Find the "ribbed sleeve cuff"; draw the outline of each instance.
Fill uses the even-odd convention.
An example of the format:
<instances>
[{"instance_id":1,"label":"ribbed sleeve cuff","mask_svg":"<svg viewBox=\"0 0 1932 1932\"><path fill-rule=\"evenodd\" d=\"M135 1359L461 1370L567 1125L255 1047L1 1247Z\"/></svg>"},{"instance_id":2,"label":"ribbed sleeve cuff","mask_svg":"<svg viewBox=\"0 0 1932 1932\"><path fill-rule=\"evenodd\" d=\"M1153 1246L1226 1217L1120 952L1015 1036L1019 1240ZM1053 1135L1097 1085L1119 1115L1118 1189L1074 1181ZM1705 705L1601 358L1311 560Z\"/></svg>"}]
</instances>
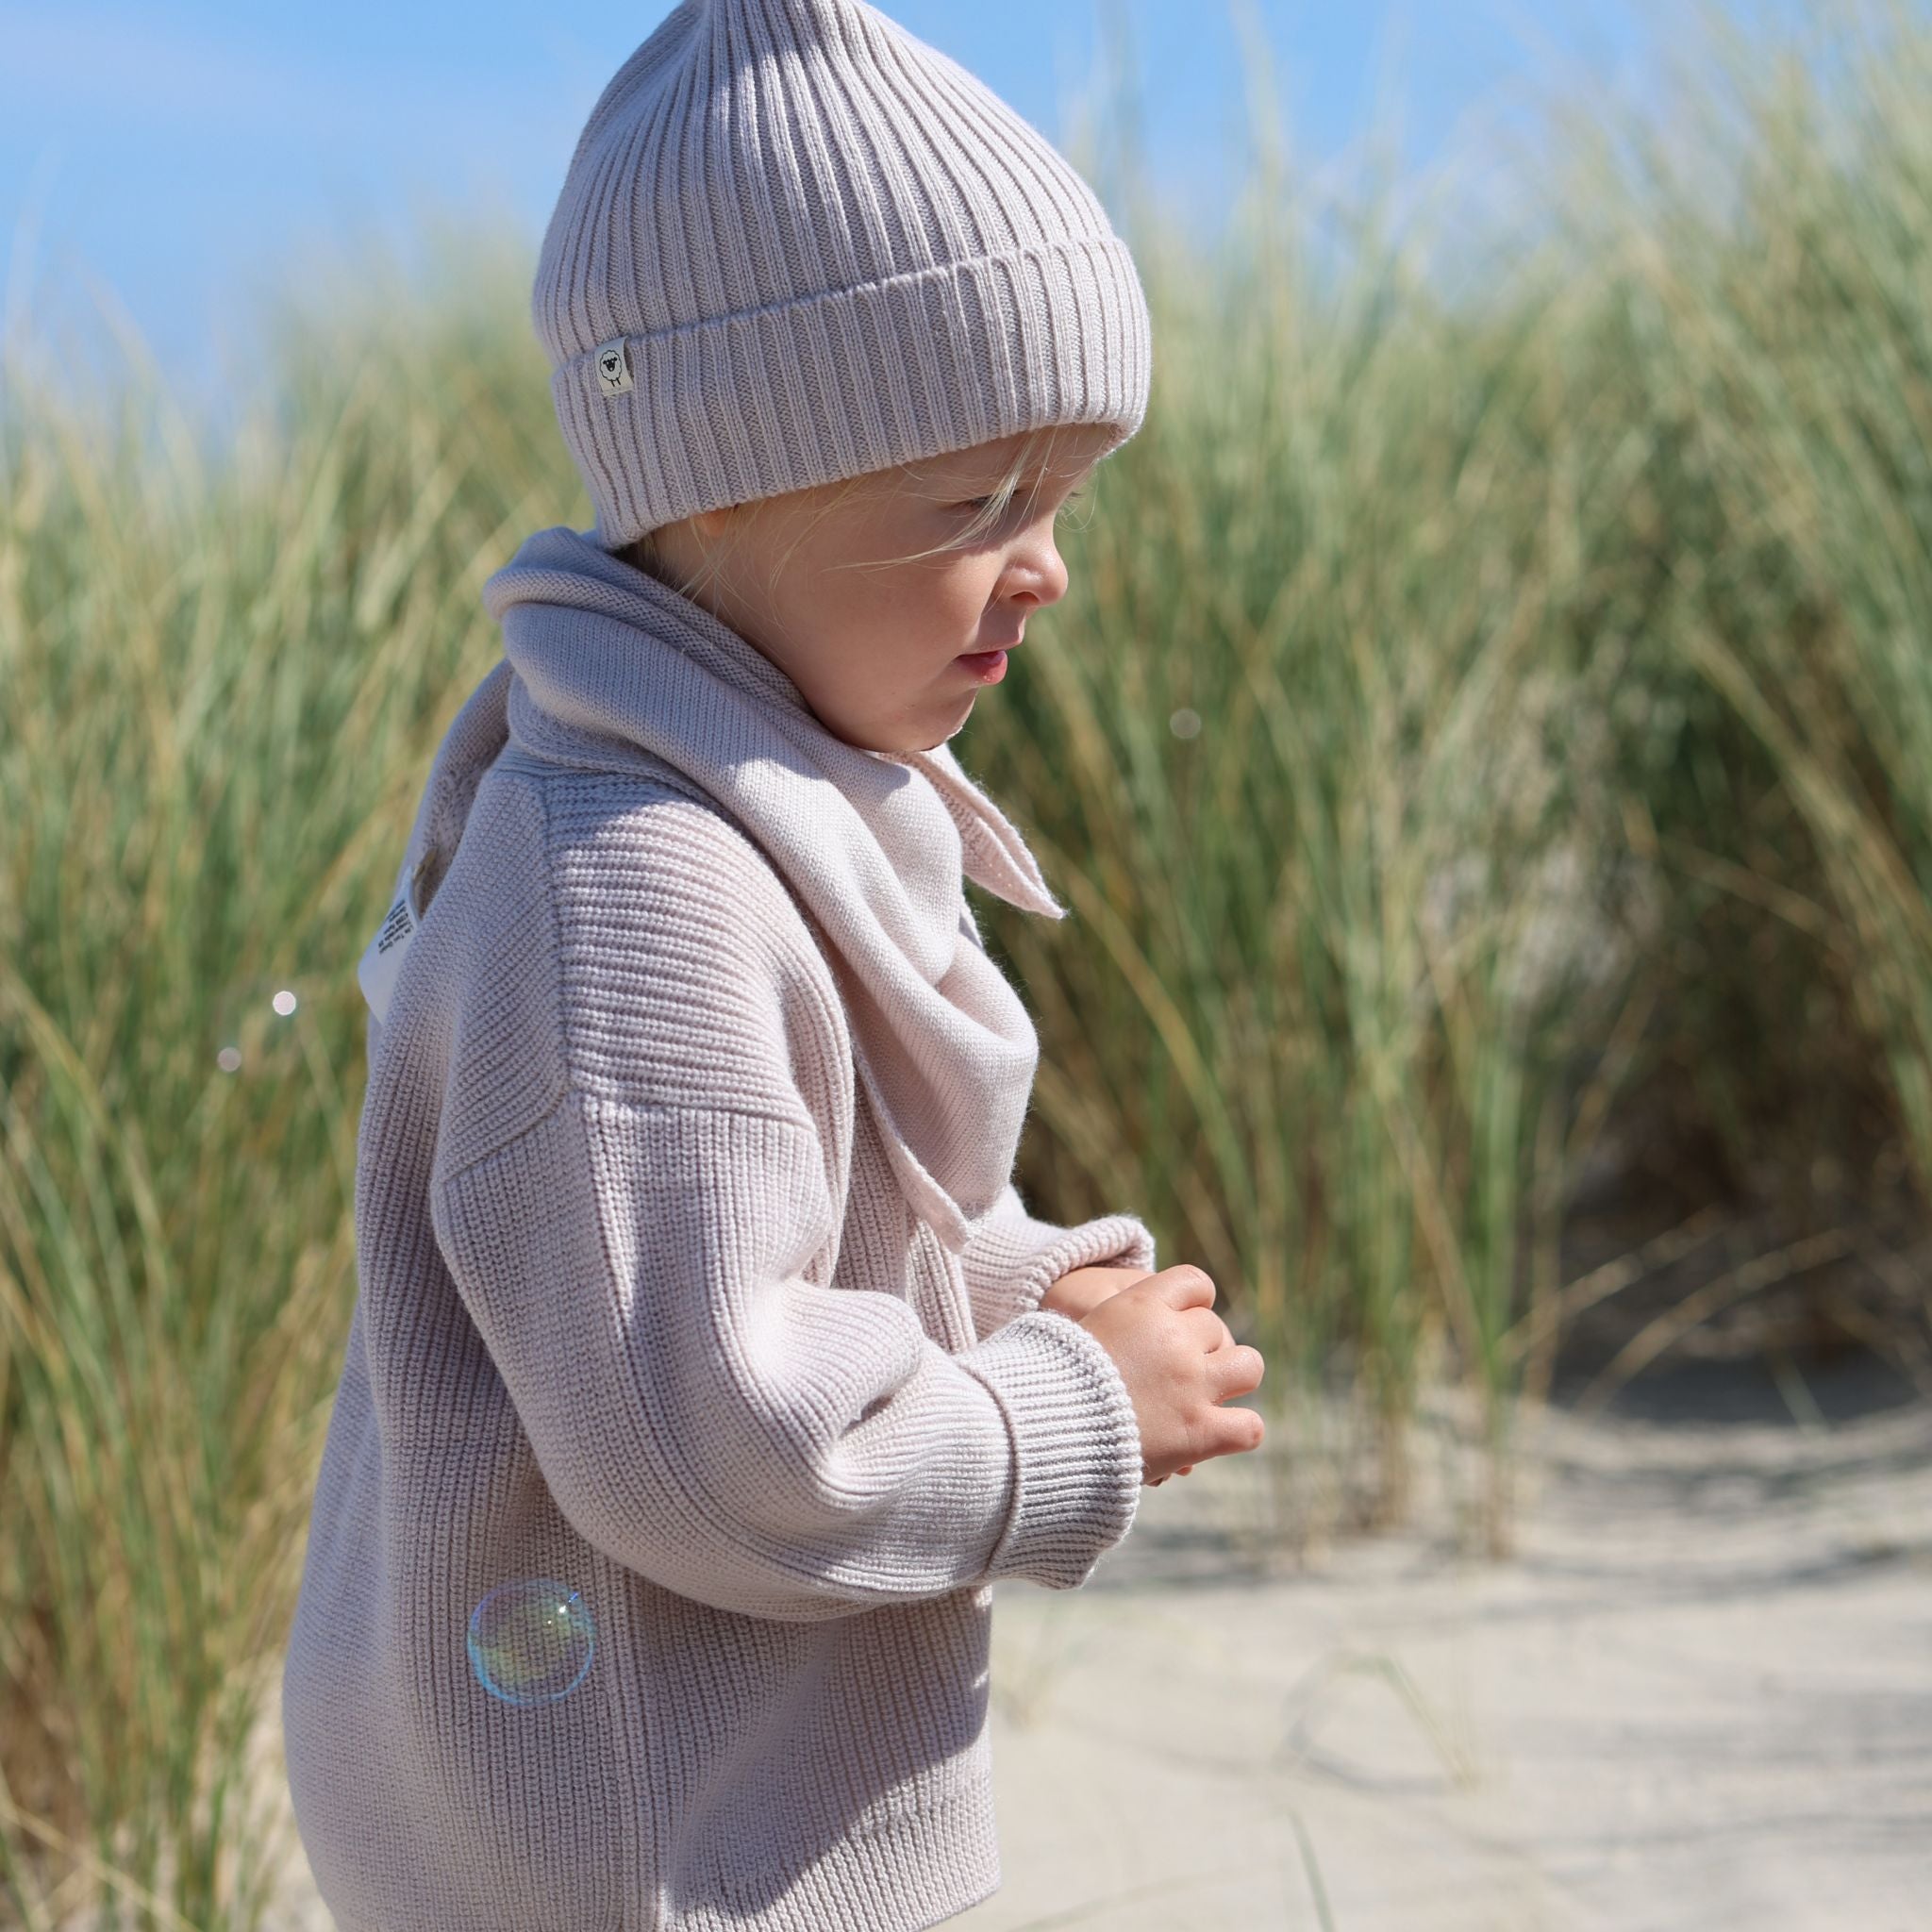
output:
<instances>
[{"instance_id":1,"label":"ribbed sleeve cuff","mask_svg":"<svg viewBox=\"0 0 1932 1932\"><path fill-rule=\"evenodd\" d=\"M1131 1214L1112 1213L1070 1226L1041 1221L1025 1213L1014 1195L1010 1212L993 1216L976 1229L960 1260L979 1335L988 1336L1019 1315L1036 1311L1048 1288L1062 1275L1078 1267L1114 1265L1154 1270L1157 1266L1155 1238L1142 1223Z\"/></svg>"},{"instance_id":2,"label":"ribbed sleeve cuff","mask_svg":"<svg viewBox=\"0 0 1932 1932\"><path fill-rule=\"evenodd\" d=\"M1108 1350L1079 1324L1056 1311L1035 1311L1015 1320L956 1360L991 1391L1007 1420L1014 1451L1013 1498L1008 1524L979 1580L1022 1576L1050 1589L1074 1589L1085 1583L1104 1553L1125 1538L1137 1512L1143 1466L1138 1422L1125 1383Z\"/></svg>"},{"instance_id":3,"label":"ribbed sleeve cuff","mask_svg":"<svg viewBox=\"0 0 1932 1932\"><path fill-rule=\"evenodd\" d=\"M1131 1215L1117 1212L1071 1227L1043 1249L1016 1256L1011 1269L1018 1280L1015 1294L1018 1313L1033 1313L1051 1284L1074 1268L1108 1265L1154 1269L1156 1249L1153 1236L1143 1224Z\"/></svg>"}]
</instances>

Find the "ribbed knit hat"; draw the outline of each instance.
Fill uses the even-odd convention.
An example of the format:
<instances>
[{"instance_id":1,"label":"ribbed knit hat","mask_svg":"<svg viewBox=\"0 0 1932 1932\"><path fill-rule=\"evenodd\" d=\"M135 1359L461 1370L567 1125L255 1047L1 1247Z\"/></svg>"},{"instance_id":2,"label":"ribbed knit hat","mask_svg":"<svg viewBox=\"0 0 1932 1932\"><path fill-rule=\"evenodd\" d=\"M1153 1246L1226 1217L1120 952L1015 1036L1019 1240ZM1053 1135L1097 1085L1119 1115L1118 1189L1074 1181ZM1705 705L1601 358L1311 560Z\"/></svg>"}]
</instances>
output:
<instances>
[{"instance_id":1,"label":"ribbed knit hat","mask_svg":"<svg viewBox=\"0 0 1932 1932\"><path fill-rule=\"evenodd\" d=\"M1145 416L1152 325L1131 256L1087 183L1040 133L961 66L860 0L683 0L620 68L590 114L544 238L532 297L533 322L553 363L553 394L562 431L595 508L595 539L606 550L707 508L783 493L1056 425L1112 425L1116 448Z\"/></svg>"}]
</instances>

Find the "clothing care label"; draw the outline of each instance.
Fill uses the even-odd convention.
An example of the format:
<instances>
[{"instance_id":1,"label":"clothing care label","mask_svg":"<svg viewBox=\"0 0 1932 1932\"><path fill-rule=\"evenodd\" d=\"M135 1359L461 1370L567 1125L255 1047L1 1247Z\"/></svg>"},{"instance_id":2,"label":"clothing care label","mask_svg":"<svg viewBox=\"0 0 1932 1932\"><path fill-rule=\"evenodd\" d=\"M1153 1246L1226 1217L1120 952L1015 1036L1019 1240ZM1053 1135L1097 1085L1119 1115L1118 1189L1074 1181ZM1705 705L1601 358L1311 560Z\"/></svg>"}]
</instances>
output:
<instances>
[{"instance_id":1,"label":"clothing care label","mask_svg":"<svg viewBox=\"0 0 1932 1932\"><path fill-rule=\"evenodd\" d=\"M385 1022L393 990L410 941L422 924L415 903L416 875L413 871L383 918L382 923L358 964L357 977L367 1001L378 1022Z\"/></svg>"}]
</instances>

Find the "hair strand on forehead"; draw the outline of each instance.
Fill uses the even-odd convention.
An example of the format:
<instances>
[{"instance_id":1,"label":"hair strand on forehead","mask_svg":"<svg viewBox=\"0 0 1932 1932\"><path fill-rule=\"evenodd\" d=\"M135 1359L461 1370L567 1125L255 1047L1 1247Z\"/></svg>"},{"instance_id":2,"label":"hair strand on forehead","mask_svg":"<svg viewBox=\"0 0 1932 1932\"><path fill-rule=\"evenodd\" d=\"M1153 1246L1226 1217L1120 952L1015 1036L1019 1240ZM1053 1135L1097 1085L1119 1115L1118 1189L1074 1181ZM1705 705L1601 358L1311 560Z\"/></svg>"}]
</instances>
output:
<instances>
[{"instance_id":1,"label":"hair strand on forehead","mask_svg":"<svg viewBox=\"0 0 1932 1932\"><path fill-rule=\"evenodd\" d=\"M987 500L967 525L938 544L912 553L833 566L841 570L874 571L948 555L972 547L1001 524L1029 472L1050 464L1068 427L1091 426L1050 425L1028 431L999 476L984 493ZM782 552L768 566L773 580L809 534L833 510L856 495L877 499L904 493L936 502L948 498L954 487L934 476L929 462L903 463L834 481L799 493L810 503L810 514L802 520ZM729 558L774 498L763 498L733 506L722 541L702 545L705 562L695 574L676 575L649 531L614 554L689 596L721 581Z\"/></svg>"},{"instance_id":2,"label":"hair strand on forehead","mask_svg":"<svg viewBox=\"0 0 1932 1932\"><path fill-rule=\"evenodd\" d=\"M987 501L965 526L939 544L901 557L879 559L870 564L845 567L876 569L948 555L973 546L1001 524L1028 472L1050 462L1067 428L1074 425L1048 425L1029 431L1009 459L1003 474L985 493ZM912 493L933 498L933 484L928 473L921 472L918 466L901 464L896 470L878 474L912 478Z\"/></svg>"}]
</instances>

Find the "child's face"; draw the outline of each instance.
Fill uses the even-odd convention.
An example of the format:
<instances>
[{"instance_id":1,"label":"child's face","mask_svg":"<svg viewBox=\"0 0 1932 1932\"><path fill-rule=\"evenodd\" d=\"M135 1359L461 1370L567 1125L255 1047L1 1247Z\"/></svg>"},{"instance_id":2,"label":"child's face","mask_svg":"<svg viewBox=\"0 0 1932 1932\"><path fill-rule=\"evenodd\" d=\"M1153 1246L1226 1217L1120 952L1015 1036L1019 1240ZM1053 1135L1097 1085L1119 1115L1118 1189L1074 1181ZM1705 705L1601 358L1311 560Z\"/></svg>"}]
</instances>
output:
<instances>
[{"instance_id":1,"label":"child's face","mask_svg":"<svg viewBox=\"0 0 1932 1932\"><path fill-rule=\"evenodd\" d=\"M868 477L826 509L834 486L761 500L731 534L724 576L696 590L693 598L746 638L789 675L825 728L856 747L892 752L930 749L951 738L967 721L981 685L959 655L1015 645L1032 613L1064 595L1069 578L1054 540L1054 518L1113 440L1101 425L1057 429L1052 453L1024 472L1000 522L966 548L899 561L960 535L1027 439L1018 435ZM692 529L713 542L734 512L708 512L657 532L658 552L672 567L690 577L705 559Z\"/></svg>"}]
</instances>

